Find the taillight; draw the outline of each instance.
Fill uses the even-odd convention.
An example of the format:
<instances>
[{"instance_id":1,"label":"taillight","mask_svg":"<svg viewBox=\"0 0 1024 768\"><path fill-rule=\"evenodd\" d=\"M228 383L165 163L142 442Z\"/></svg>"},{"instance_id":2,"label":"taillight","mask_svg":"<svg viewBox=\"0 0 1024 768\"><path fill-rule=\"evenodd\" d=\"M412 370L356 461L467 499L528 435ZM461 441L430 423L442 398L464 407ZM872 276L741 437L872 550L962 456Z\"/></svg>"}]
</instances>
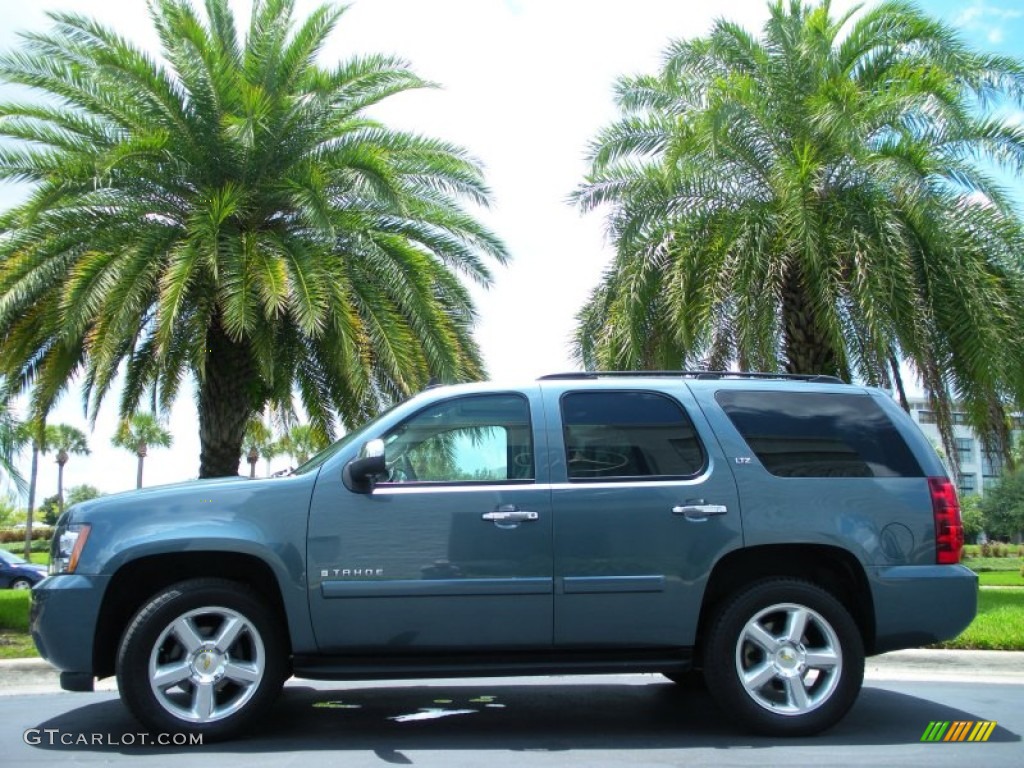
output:
<instances>
[{"instance_id":1,"label":"taillight","mask_svg":"<svg viewBox=\"0 0 1024 768\"><path fill-rule=\"evenodd\" d=\"M956 490L951 481L945 477L927 478L932 502L936 536L936 563L941 564L958 564L961 560L964 538L964 533Z\"/></svg>"}]
</instances>

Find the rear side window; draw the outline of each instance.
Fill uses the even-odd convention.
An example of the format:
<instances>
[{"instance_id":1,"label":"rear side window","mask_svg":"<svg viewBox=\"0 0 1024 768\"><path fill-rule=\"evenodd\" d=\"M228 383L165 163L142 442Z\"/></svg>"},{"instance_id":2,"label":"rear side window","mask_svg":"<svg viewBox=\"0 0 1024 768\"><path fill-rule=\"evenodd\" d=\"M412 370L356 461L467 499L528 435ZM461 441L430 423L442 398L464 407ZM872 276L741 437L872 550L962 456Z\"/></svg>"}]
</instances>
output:
<instances>
[{"instance_id":1,"label":"rear side window","mask_svg":"<svg viewBox=\"0 0 1024 768\"><path fill-rule=\"evenodd\" d=\"M716 400L766 469L774 475L785 477L922 477L923 471L889 418L870 395L760 391L718 391Z\"/></svg>"},{"instance_id":2,"label":"rear side window","mask_svg":"<svg viewBox=\"0 0 1024 768\"><path fill-rule=\"evenodd\" d=\"M649 392L576 392L563 395L561 403L568 478L572 481L647 478L671 478L690 477L699 473L704 465L704 453L690 418L676 401L661 394Z\"/></svg>"}]
</instances>

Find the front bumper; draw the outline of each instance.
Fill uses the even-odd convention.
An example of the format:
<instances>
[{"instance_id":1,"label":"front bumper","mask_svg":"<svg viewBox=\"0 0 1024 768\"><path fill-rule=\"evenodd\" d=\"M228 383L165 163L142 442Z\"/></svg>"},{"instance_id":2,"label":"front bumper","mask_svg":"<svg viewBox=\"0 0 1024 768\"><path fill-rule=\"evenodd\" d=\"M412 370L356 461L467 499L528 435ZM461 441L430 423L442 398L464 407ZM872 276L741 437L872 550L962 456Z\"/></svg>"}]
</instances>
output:
<instances>
[{"instance_id":1,"label":"front bumper","mask_svg":"<svg viewBox=\"0 0 1024 768\"><path fill-rule=\"evenodd\" d=\"M29 624L32 638L41 656L66 675L68 680L78 682L71 690L83 690L83 678L91 680L93 673L93 646L102 602L109 580L108 576L77 574L49 576L33 588ZM62 673L62 684L65 677Z\"/></svg>"},{"instance_id":2,"label":"front bumper","mask_svg":"<svg viewBox=\"0 0 1024 768\"><path fill-rule=\"evenodd\" d=\"M971 570L961 565L879 567L869 569L869 579L876 615L875 642L871 652L876 654L899 649L918 647L956 637L972 622L977 612L978 578Z\"/></svg>"}]
</instances>

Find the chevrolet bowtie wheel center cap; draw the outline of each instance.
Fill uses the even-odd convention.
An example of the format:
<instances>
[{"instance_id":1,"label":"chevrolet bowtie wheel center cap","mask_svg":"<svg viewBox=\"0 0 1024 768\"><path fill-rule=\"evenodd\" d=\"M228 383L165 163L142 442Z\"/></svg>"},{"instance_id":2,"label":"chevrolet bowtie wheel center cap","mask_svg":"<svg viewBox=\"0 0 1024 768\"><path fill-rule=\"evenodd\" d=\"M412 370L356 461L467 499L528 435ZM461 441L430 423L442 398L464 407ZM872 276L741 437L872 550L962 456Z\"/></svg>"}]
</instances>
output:
<instances>
[{"instance_id":1,"label":"chevrolet bowtie wheel center cap","mask_svg":"<svg viewBox=\"0 0 1024 768\"><path fill-rule=\"evenodd\" d=\"M777 650L774 656L774 665L780 674L790 676L797 674L802 673L805 668L805 654L801 648L795 647L787 644Z\"/></svg>"},{"instance_id":2,"label":"chevrolet bowtie wheel center cap","mask_svg":"<svg viewBox=\"0 0 1024 768\"><path fill-rule=\"evenodd\" d=\"M214 682L219 680L223 677L227 659L226 655L221 653L214 648L201 648L194 653L191 662L192 678L199 682Z\"/></svg>"}]
</instances>

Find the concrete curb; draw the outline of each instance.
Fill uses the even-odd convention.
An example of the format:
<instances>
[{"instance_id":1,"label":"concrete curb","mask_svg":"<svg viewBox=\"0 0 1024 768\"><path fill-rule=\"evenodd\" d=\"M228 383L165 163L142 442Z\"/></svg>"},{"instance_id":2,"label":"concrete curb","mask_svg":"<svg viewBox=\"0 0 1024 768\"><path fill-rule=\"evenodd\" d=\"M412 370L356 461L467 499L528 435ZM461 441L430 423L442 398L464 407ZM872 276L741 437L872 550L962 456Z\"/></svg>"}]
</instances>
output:
<instances>
[{"instance_id":1,"label":"concrete curb","mask_svg":"<svg viewBox=\"0 0 1024 768\"><path fill-rule=\"evenodd\" d=\"M1024 685L1024 652L1012 651L969 651L922 649L914 649L893 652L867 659L865 669L865 681L981 682ZM41 659L0 660L0 695L12 695L60 692L58 672L47 662ZM97 691L116 691L116 681L112 678L97 682Z\"/></svg>"}]
</instances>

